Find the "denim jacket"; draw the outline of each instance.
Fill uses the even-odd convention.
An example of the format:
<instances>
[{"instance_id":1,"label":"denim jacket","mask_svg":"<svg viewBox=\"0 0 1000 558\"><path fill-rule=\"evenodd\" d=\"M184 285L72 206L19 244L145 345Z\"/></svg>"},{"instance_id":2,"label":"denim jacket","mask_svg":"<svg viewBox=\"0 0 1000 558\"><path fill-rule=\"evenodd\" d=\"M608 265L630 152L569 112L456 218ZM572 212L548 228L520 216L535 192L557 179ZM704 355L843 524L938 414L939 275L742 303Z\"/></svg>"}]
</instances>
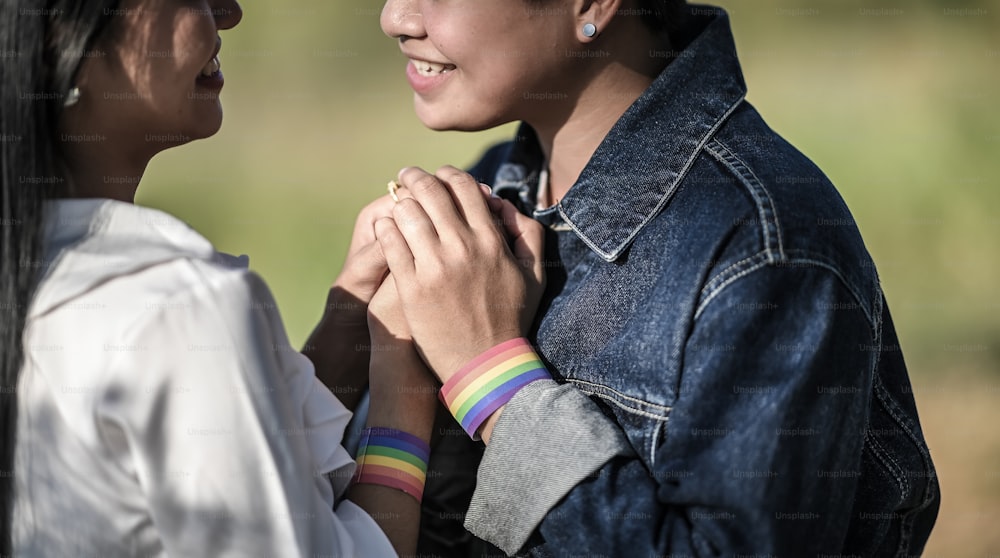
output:
<instances>
[{"instance_id":1,"label":"denim jacket","mask_svg":"<svg viewBox=\"0 0 1000 558\"><path fill-rule=\"evenodd\" d=\"M940 500L935 470L921 430L904 361L877 274L849 210L825 174L769 128L749 103L726 14L720 10L702 10L702 30L618 121L565 197L552 209L533 209L543 157L532 129L523 125L514 141L492 148L471 172L548 226L548 285L533 337L556 380L587 393L624 432L632 451L609 461L550 509L523 551L536 556L695 556L744 555L803 556L821 554L900 556L920 553L935 521ZM473 474L441 465L428 481L427 506L438 512L429 530L464 500L458 496ZM458 459L459 449L443 449L443 459ZM476 467L476 449L469 454L465 466ZM443 443L460 444L458 437L445 437Z\"/></svg>"}]
</instances>

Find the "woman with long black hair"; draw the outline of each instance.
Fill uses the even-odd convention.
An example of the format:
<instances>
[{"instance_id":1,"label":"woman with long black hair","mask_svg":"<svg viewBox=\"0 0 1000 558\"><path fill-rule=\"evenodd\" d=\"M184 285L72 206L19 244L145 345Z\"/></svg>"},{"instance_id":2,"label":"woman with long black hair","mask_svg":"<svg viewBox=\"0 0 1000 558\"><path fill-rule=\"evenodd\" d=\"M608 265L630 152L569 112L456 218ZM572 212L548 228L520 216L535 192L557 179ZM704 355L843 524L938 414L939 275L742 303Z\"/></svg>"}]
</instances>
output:
<instances>
[{"instance_id":1,"label":"woman with long black hair","mask_svg":"<svg viewBox=\"0 0 1000 558\"><path fill-rule=\"evenodd\" d=\"M308 358L291 347L267 286L239 260L216 252L208 241L168 214L132 205L148 160L164 149L213 135L222 124L219 31L236 27L243 13L235 0L3 0L0 4L0 158L3 162L0 207L0 346L2 437L0 441L0 555L37 556L383 556L412 552L436 399L434 379L423 368L401 364L419 359L389 288L377 291L388 271L375 237L374 222L392 215L393 200L385 195L360 213L345 266L330 292L325 315L310 339ZM372 396L358 467L340 443L359 393L369 378ZM535 307L521 304L526 279L515 279L510 290L496 289L489 295L530 316ZM516 271L519 264L508 251L500 263ZM524 239L540 245L541 231L533 229ZM355 346L382 347L370 357ZM493 228L487 211L480 223ZM482 337L472 326L468 338Z\"/></svg>"}]
</instances>

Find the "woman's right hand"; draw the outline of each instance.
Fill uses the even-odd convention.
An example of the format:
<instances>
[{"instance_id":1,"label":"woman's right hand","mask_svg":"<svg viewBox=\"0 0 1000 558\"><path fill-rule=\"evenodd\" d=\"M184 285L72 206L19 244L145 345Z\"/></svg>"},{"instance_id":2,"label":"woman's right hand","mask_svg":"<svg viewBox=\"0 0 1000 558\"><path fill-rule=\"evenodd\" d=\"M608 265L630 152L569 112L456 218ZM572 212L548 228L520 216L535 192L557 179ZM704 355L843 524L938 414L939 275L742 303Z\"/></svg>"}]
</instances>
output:
<instances>
[{"instance_id":1,"label":"woman's right hand","mask_svg":"<svg viewBox=\"0 0 1000 558\"><path fill-rule=\"evenodd\" d=\"M526 334L533 320L544 286L543 264L544 232L541 225L520 213L508 202L486 202L477 181L470 175L452 167L443 167L434 176L418 168L403 169L398 180L413 196L394 205L392 219L380 219L375 224L375 233L390 268L413 339L423 358L443 383L468 361L495 345ZM496 207L502 227L497 225L490 204Z\"/></svg>"}]
</instances>

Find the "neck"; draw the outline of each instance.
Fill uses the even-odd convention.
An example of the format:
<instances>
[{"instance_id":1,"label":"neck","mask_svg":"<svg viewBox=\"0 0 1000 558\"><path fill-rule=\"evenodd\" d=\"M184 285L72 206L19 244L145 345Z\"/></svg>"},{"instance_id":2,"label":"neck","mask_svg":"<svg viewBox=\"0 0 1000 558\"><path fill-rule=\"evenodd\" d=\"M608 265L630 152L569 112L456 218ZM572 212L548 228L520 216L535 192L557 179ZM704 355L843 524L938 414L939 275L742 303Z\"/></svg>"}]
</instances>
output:
<instances>
[{"instance_id":1,"label":"neck","mask_svg":"<svg viewBox=\"0 0 1000 558\"><path fill-rule=\"evenodd\" d=\"M104 198L133 203L137 188L151 157L131 155L125 150L112 148L99 142L80 142L68 148L69 174L72 181L71 196L78 198Z\"/></svg>"},{"instance_id":2,"label":"neck","mask_svg":"<svg viewBox=\"0 0 1000 558\"><path fill-rule=\"evenodd\" d=\"M530 123L537 133L549 173L548 191L550 198L547 202L550 206L561 200L576 181L591 158L617 121L650 84L651 80L637 79L624 89L620 80L613 90L601 92L595 90L583 95L570 115L559 124L540 124Z\"/></svg>"},{"instance_id":3,"label":"neck","mask_svg":"<svg viewBox=\"0 0 1000 558\"><path fill-rule=\"evenodd\" d=\"M644 31L624 26L614 31L609 29L596 46L611 52L633 52L635 57L606 61L595 58L592 77L576 98L572 110L548 121L544 117L527 121L536 132L544 154L549 173L547 205L552 205L562 199L577 180L592 156L624 112L639 98L670 61L648 57L648 50L663 48L662 42ZM639 49L635 44L635 36L648 36L648 42ZM630 21L639 18L623 18Z\"/></svg>"}]
</instances>

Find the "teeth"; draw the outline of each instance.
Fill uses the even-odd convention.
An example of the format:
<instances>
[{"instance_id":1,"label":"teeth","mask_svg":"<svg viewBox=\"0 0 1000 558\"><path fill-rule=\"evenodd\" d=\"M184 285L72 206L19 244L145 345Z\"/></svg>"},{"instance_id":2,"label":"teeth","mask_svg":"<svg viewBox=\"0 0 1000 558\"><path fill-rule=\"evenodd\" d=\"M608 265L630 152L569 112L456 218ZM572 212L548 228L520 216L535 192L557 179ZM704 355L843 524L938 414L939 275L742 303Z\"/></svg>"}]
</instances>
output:
<instances>
[{"instance_id":1,"label":"teeth","mask_svg":"<svg viewBox=\"0 0 1000 558\"><path fill-rule=\"evenodd\" d=\"M217 56L215 56L206 65L201 71L201 75L206 77L210 77L216 73L220 70L221 66L220 62Z\"/></svg>"},{"instance_id":2,"label":"teeth","mask_svg":"<svg viewBox=\"0 0 1000 558\"><path fill-rule=\"evenodd\" d=\"M426 76L440 75L455 69L455 66L450 64L441 64L419 60L411 60L419 74Z\"/></svg>"}]
</instances>

